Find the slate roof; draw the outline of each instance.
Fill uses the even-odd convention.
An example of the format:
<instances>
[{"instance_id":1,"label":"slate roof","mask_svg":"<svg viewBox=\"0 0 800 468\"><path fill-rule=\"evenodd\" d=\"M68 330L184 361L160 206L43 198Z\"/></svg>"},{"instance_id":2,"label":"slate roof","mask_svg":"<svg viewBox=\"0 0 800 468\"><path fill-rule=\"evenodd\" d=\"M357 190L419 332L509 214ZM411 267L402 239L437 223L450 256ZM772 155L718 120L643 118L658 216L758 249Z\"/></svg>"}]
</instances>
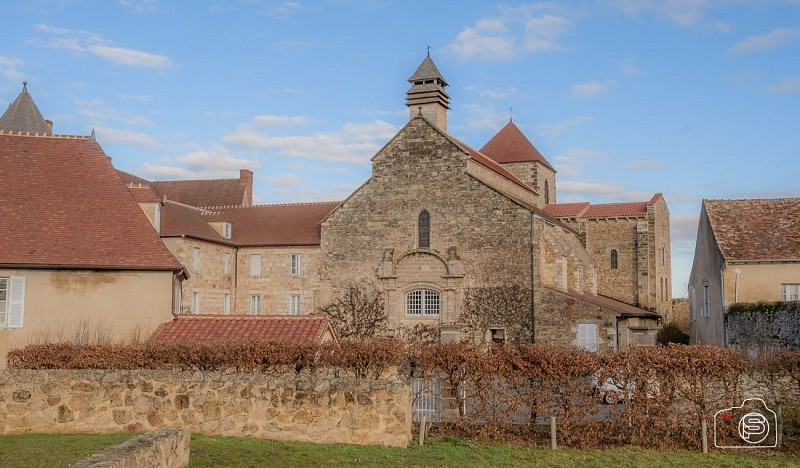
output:
<instances>
[{"instance_id":1,"label":"slate roof","mask_svg":"<svg viewBox=\"0 0 800 468\"><path fill-rule=\"evenodd\" d=\"M633 317L660 318L660 315L656 312L640 308L627 303L616 300L606 296L600 295L580 293L573 291L563 291L545 286L545 288L554 292L565 295L574 299L601 307L608 309L616 313L622 318Z\"/></svg>"},{"instance_id":2,"label":"slate roof","mask_svg":"<svg viewBox=\"0 0 800 468\"><path fill-rule=\"evenodd\" d=\"M421 63L413 74L409 77L408 81L413 84L416 81L432 80L439 79L445 87L447 84L438 68L429 54Z\"/></svg>"},{"instance_id":3,"label":"slate roof","mask_svg":"<svg viewBox=\"0 0 800 468\"><path fill-rule=\"evenodd\" d=\"M659 199L664 197L661 193L656 193L650 200L639 202L631 202L600 204L592 204L585 202L558 204L550 204L545 206L545 211L556 217L567 217L596 218L640 216L646 215L648 207L654 205Z\"/></svg>"},{"instance_id":4,"label":"slate roof","mask_svg":"<svg viewBox=\"0 0 800 468\"><path fill-rule=\"evenodd\" d=\"M222 208L215 208L212 213L203 216L206 221L226 221L232 224L232 241L241 246L309 246L320 245L320 222L342 202L330 202L306 203L271 205L260 205L248 207Z\"/></svg>"},{"instance_id":5,"label":"slate roof","mask_svg":"<svg viewBox=\"0 0 800 468\"><path fill-rule=\"evenodd\" d=\"M800 260L800 198L781 198L775 199L707 200L703 201L703 208L708 215L712 230L723 257L727 260Z\"/></svg>"},{"instance_id":6,"label":"slate roof","mask_svg":"<svg viewBox=\"0 0 800 468\"><path fill-rule=\"evenodd\" d=\"M48 124L40 112L27 90L27 82L24 82L22 91L12 103L0 118L0 130L10 132L18 132L36 134L51 134L52 132Z\"/></svg>"},{"instance_id":7,"label":"slate roof","mask_svg":"<svg viewBox=\"0 0 800 468\"><path fill-rule=\"evenodd\" d=\"M239 340L247 341L288 342L300 344L317 344L331 340L336 341L336 336L326 316L317 315L300 315L296 316L284 315L261 315L257 316L245 315L179 315L169 322L161 324L151 337L150 341L161 342L199 341L208 343Z\"/></svg>"},{"instance_id":8,"label":"slate roof","mask_svg":"<svg viewBox=\"0 0 800 468\"><path fill-rule=\"evenodd\" d=\"M538 162L542 164L555 172L555 170L544 157L525 136L513 122L509 122L481 148L480 152L500 163L525 162Z\"/></svg>"},{"instance_id":9,"label":"slate roof","mask_svg":"<svg viewBox=\"0 0 800 468\"><path fill-rule=\"evenodd\" d=\"M82 268L180 271L182 267L165 246L113 167L110 159L103 151L99 144L86 137L40 136L23 136L0 133L0 261L0 265L35 268Z\"/></svg>"}]
</instances>

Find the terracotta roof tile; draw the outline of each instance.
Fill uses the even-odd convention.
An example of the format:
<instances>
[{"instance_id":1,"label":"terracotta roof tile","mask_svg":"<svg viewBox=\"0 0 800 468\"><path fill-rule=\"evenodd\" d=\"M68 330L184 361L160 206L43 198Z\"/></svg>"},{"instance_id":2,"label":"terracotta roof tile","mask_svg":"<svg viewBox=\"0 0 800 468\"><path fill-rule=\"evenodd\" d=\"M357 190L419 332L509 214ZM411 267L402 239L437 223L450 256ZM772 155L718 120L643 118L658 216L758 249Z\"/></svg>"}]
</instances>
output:
<instances>
[{"instance_id":1,"label":"terracotta roof tile","mask_svg":"<svg viewBox=\"0 0 800 468\"><path fill-rule=\"evenodd\" d=\"M513 122L510 122L504 127L481 148L480 152L496 161L500 163L525 162L539 162L555 172L555 170L544 157L525 136Z\"/></svg>"},{"instance_id":2,"label":"terracotta roof tile","mask_svg":"<svg viewBox=\"0 0 800 468\"><path fill-rule=\"evenodd\" d=\"M156 181L152 182L154 190L159 197L166 195L168 200L172 200L181 203L197 207L218 206L241 206L246 198L245 193L246 187L237 179L210 179L204 180Z\"/></svg>"},{"instance_id":3,"label":"terracotta roof tile","mask_svg":"<svg viewBox=\"0 0 800 468\"><path fill-rule=\"evenodd\" d=\"M656 193L649 201L600 204L592 204L585 202L558 204L552 204L545 207L546 211L556 217L571 217L594 218L635 216L642 216L646 214L648 206L654 205L658 199L663 197L661 193Z\"/></svg>"},{"instance_id":4,"label":"terracotta roof tile","mask_svg":"<svg viewBox=\"0 0 800 468\"><path fill-rule=\"evenodd\" d=\"M458 140L450 136L451 139L465 150L474 161L493 171L529 192L536 193L536 192L533 188L526 184L498 162L491 158Z\"/></svg>"},{"instance_id":5,"label":"terracotta roof tile","mask_svg":"<svg viewBox=\"0 0 800 468\"><path fill-rule=\"evenodd\" d=\"M214 229L210 226L204 216L212 212L167 200L162 207L161 218L161 229L160 233L162 237L178 237L185 236L198 239L227 244L232 244L232 242L224 238Z\"/></svg>"},{"instance_id":6,"label":"terracotta roof tile","mask_svg":"<svg viewBox=\"0 0 800 468\"><path fill-rule=\"evenodd\" d=\"M226 221L232 223L232 241L241 246L311 246L320 244L320 221L342 202L320 202L318 203L309 203L274 205L260 205L248 207L222 208L209 208L214 212L203 217L208 221Z\"/></svg>"},{"instance_id":7,"label":"terracotta roof tile","mask_svg":"<svg viewBox=\"0 0 800 468\"><path fill-rule=\"evenodd\" d=\"M709 200L704 200L703 205L709 218L713 232L722 254L726 260L800 260L800 198L782 198L777 199Z\"/></svg>"},{"instance_id":8,"label":"terracotta roof tile","mask_svg":"<svg viewBox=\"0 0 800 468\"><path fill-rule=\"evenodd\" d=\"M113 167L110 160L97 143L85 137L24 136L0 134L0 265L23 265L31 267L106 268L113 269L180 270L182 266L167 249Z\"/></svg>"},{"instance_id":9,"label":"terracotta roof tile","mask_svg":"<svg viewBox=\"0 0 800 468\"><path fill-rule=\"evenodd\" d=\"M327 317L319 315L306 315L294 316L286 315L264 316L236 315L180 315L171 321L162 324L149 339L156 342L200 341L210 343L222 341L242 340L247 341L286 342L301 344L321 344L326 337L336 340L335 335Z\"/></svg>"},{"instance_id":10,"label":"terracotta roof tile","mask_svg":"<svg viewBox=\"0 0 800 468\"><path fill-rule=\"evenodd\" d=\"M645 317L660 318L660 315L656 312L640 308L627 303L616 300L609 297L600 295L579 293L574 291L570 291L566 292L552 288L546 287L545 288L554 292L565 295L577 300L605 308L617 313L623 317Z\"/></svg>"},{"instance_id":11,"label":"terracotta roof tile","mask_svg":"<svg viewBox=\"0 0 800 468\"><path fill-rule=\"evenodd\" d=\"M135 185L127 184L128 189L133 196L136 201L140 203L157 203L161 201L157 195L152 191L149 185Z\"/></svg>"}]
</instances>

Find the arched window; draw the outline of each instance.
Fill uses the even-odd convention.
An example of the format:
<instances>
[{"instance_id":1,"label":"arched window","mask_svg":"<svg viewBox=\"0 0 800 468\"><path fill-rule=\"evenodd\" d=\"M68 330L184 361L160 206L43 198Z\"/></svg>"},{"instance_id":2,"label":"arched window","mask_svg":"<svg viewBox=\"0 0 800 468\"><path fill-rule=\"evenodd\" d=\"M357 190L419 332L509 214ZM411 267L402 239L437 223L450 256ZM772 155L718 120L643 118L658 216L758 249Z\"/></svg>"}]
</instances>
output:
<instances>
[{"instance_id":1,"label":"arched window","mask_svg":"<svg viewBox=\"0 0 800 468\"><path fill-rule=\"evenodd\" d=\"M617 269L618 267L618 255L617 250L612 250L610 254L610 268L613 269Z\"/></svg>"},{"instance_id":2,"label":"arched window","mask_svg":"<svg viewBox=\"0 0 800 468\"><path fill-rule=\"evenodd\" d=\"M418 221L418 248L430 248L430 217L429 213L425 209L419 214Z\"/></svg>"},{"instance_id":3,"label":"arched window","mask_svg":"<svg viewBox=\"0 0 800 468\"><path fill-rule=\"evenodd\" d=\"M440 295L438 291L427 289L418 289L406 293L406 315L425 316L439 315L441 306Z\"/></svg>"},{"instance_id":4,"label":"arched window","mask_svg":"<svg viewBox=\"0 0 800 468\"><path fill-rule=\"evenodd\" d=\"M549 190L549 184L547 180L545 180L544 187L544 198L545 204L549 204L550 203Z\"/></svg>"}]
</instances>

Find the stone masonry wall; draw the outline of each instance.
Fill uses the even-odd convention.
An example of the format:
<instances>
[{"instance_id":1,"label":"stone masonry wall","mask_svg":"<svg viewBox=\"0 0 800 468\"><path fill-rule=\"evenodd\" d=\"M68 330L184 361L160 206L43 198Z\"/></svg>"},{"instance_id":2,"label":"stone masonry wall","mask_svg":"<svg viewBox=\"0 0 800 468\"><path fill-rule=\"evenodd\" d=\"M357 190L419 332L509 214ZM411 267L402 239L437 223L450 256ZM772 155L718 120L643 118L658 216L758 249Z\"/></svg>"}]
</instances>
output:
<instances>
[{"instance_id":1,"label":"stone masonry wall","mask_svg":"<svg viewBox=\"0 0 800 468\"><path fill-rule=\"evenodd\" d=\"M372 178L331 214L322 225L320 280L323 290L323 305L337 294L337 288L347 281L365 278L375 282L386 292L390 328L409 328L413 322L435 325L454 320L460 313L463 288L505 284L518 284L524 287L531 285L531 211L523 207L467 174L468 155L423 120L416 117L374 157ZM442 295L441 316L416 320L405 316L405 293L415 288L432 288ZM430 248L418 248L417 230L418 216L423 209L430 213Z\"/></svg>"},{"instance_id":2,"label":"stone masonry wall","mask_svg":"<svg viewBox=\"0 0 800 468\"><path fill-rule=\"evenodd\" d=\"M411 437L412 399L409 385L404 382L310 376L143 370L7 370L0 373L0 434L39 433L82 433L141 432L170 427L186 429L193 433L241 437L245 436L276 440L406 447Z\"/></svg>"},{"instance_id":3,"label":"stone masonry wall","mask_svg":"<svg viewBox=\"0 0 800 468\"><path fill-rule=\"evenodd\" d=\"M155 467L166 468L181 468L189 465L191 436L187 430L162 429L135 437L115 446L106 449L74 464L71 468L94 468L103 467L126 468Z\"/></svg>"},{"instance_id":4,"label":"stone masonry wall","mask_svg":"<svg viewBox=\"0 0 800 468\"><path fill-rule=\"evenodd\" d=\"M597 293L634 305L640 305L638 294L639 290L637 228L638 218L601 218L585 220L586 228L587 250L594 259L597 270ZM611 268L611 250L617 250L617 269Z\"/></svg>"},{"instance_id":5,"label":"stone masonry wall","mask_svg":"<svg viewBox=\"0 0 800 468\"><path fill-rule=\"evenodd\" d=\"M230 294L231 312L234 310L233 303L235 248L229 246L187 238L164 238L163 241L168 248L184 266L189 273L189 278L182 283L182 312L188 313L194 292L200 294L200 307L197 313L206 314L223 314L223 308L224 294ZM200 256L199 269L195 270L193 266L193 251L195 247L200 249ZM229 273L225 273L224 265L225 252L230 255Z\"/></svg>"},{"instance_id":6,"label":"stone masonry wall","mask_svg":"<svg viewBox=\"0 0 800 468\"><path fill-rule=\"evenodd\" d=\"M239 250L237 265L238 279L236 305L236 313L247 315L250 311L250 295L257 295L261 297L261 315L289 314L289 295L300 295L300 314L315 314L319 306L319 276L318 272L319 246L311 247L244 247ZM250 274L250 254L260 254L262 264L260 275L255 277ZM291 254L300 254L301 266L299 274L293 275L290 270Z\"/></svg>"},{"instance_id":7,"label":"stone masonry wall","mask_svg":"<svg viewBox=\"0 0 800 468\"><path fill-rule=\"evenodd\" d=\"M616 335L616 317L614 313L601 307L583 302L549 289L544 288L542 292L542 306L537 310L535 327L536 341L545 343L578 346L577 324L582 323L593 323L598 325L598 351L617 350Z\"/></svg>"}]
</instances>

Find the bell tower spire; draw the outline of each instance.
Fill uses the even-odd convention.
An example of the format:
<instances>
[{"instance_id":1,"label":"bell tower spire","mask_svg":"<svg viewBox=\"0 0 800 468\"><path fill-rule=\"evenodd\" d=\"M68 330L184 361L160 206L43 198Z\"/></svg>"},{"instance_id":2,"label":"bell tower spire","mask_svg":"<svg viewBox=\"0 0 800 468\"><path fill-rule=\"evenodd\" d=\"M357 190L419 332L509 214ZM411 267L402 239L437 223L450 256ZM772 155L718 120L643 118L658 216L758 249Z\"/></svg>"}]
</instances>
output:
<instances>
[{"instance_id":1,"label":"bell tower spire","mask_svg":"<svg viewBox=\"0 0 800 468\"><path fill-rule=\"evenodd\" d=\"M447 129L447 112L449 108L449 97L445 90L448 85L430 56L430 46L427 47L427 55L414 73L408 80L412 87L406 92L406 104L409 108L411 119L420 113L445 133Z\"/></svg>"}]
</instances>

